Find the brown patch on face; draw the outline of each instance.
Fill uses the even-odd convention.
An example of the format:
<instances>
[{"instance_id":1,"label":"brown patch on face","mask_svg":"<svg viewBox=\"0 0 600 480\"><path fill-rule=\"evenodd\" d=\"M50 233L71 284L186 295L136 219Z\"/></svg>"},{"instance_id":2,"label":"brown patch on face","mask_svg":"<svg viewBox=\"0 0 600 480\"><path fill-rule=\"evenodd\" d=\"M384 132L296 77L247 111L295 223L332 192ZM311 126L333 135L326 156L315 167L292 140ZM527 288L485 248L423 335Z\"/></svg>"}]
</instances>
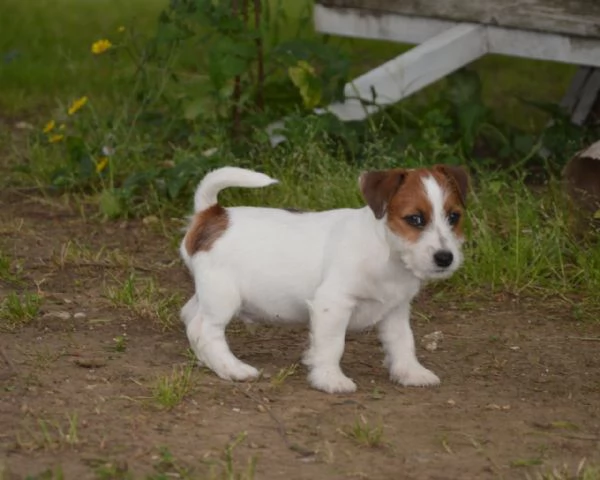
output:
<instances>
[{"instance_id":1,"label":"brown patch on face","mask_svg":"<svg viewBox=\"0 0 600 480\"><path fill-rule=\"evenodd\" d=\"M402 169L391 169L393 170L372 171L362 173L359 179L359 183L362 194L377 219L381 219L385 214L388 209L388 206L392 198L403 182L406 175L406 170Z\"/></svg>"},{"instance_id":2,"label":"brown patch on face","mask_svg":"<svg viewBox=\"0 0 600 480\"><path fill-rule=\"evenodd\" d=\"M462 167L441 165L435 165L432 174L442 189L446 192L444 206L444 211L447 218L450 219L452 214L459 214L458 222L451 226L456 236L460 238L464 237L463 229L464 221L464 208L466 205L466 197L469 186L469 177L467 172Z\"/></svg>"},{"instance_id":3,"label":"brown patch on face","mask_svg":"<svg viewBox=\"0 0 600 480\"><path fill-rule=\"evenodd\" d=\"M458 195L463 208L466 204L466 198L469 187L469 175L463 166L439 165L435 165L433 168L434 171L441 172L446 178L450 182L450 186L454 193Z\"/></svg>"},{"instance_id":4,"label":"brown patch on face","mask_svg":"<svg viewBox=\"0 0 600 480\"><path fill-rule=\"evenodd\" d=\"M450 219L456 219L455 224L450 226L458 237L463 237L462 227L463 222L465 198L468 185L468 176L462 168L437 165L431 169L425 169L405 170L402 182L393 194L387 205L387 222L390 229L398 235L413 243L417 242L423 230L432 221L433 207L428 197L423 184L423 179L431 175L446 193L445 197L444 210L446 217Z\"/></svg>"},{"instance_id":5,"label":"brown patch on face","mask_svg":"<svg viewBox=\"0 0 600 480\"><path fill-rule=\"evenodd\" d=\"M185 238L185 246L187 251L190 256L200 251L206 251L210 250L216 240L222 236L229 224L229 220L227 212L222 206L216 204L196 214L193 219L192 224Z\"/></svg>"},{"instance_id":6,"label":"brown patch on face","mask_svg":"<svg viewBox=\"0 0 600 480\"><path fill-rule=\"evenodd\" d=\"M415 215L423 216L423 228L429 223L432 217L432 206L426 194L422 181L423 177L431 172L425 169L412 170L407 171L402 185L393 196L388 206L388 211L387 222L390 229L398 235L403 237L409 242L414 243L418 241L423 229L410 224L407 220L408 217Z\"/></svg>"}]
</instances>

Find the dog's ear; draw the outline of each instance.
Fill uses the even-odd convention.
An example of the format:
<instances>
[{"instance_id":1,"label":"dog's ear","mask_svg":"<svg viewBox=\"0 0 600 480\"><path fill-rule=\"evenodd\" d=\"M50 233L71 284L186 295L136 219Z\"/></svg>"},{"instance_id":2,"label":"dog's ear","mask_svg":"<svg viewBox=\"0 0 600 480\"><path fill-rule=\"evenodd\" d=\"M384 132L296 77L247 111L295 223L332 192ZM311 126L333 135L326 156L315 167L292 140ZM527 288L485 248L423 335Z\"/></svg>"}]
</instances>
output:
<instances>
[{"instance_id":1,"label":"dog's ear","mask_svg":"<svg viewBox=\"0 0 600 480\"><path fill-rule=\"evenodd\" d=\"M433 168L447 177L451 184L456 190L459 196L461 202L465 207L467 193L469 189L469 175L467 171L463 166L441 165L435 165Z\"/></svg>"},{"instance_id":2,"label":"dog's ear","mask_svg":"<svg viewBox=\"0 0 600 480\"><path fill-rule=\"evenodd\" d=\"M359 183L360 189L365 200L377 219L381 219L385 214L389 203L391 199L405 179L406 173L405 169L388 170L364 172L359 176Z\"/></svg>"}]
</instances>

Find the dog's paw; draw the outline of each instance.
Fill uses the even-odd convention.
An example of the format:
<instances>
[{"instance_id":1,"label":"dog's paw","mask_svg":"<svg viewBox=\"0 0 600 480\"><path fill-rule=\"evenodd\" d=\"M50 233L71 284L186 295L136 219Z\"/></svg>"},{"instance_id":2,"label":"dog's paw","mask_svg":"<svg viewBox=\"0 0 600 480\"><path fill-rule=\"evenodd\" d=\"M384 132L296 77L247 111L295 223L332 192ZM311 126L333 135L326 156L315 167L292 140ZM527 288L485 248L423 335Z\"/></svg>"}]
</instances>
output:
<instances>
[{"instance_id":1,"label":"dog's paw","mask_svg":"<svg viewBox=\"0 0 600 480\"><path fill-rule=\"evenodd\" d=\"M329 393L350 393L356 391L356 384L351 379L344 375L342 371L338 368L314 368L309 374L309 381L313 388Z\"/></svg>"},{"instance_id":2,"label":"dog's paw","mask_svg":"<svg viewBox=\"0 0 600 480\"><path fill-rule=\"evenodd\" d=\"M390 376L391 380L401 384L404 386L419 386L423 387L428 386L436 386L440 384L440 378L431 371L420 365L408 368L404 366L400 368L392 368L390 371Z\"/></svg>"},{"instance_id":3,"label":"dog's paw","mask_svg":"<svg viewBox=\"0 0 600 480\"><path fill-rule=\"evenodd\" d=\"M220 378L227 380L240 381L252 380L259 376L259 371L253 367L240 361L236 361L238 362L219 365L219 368L211 368Z\"/></svg>"}]
</instances>

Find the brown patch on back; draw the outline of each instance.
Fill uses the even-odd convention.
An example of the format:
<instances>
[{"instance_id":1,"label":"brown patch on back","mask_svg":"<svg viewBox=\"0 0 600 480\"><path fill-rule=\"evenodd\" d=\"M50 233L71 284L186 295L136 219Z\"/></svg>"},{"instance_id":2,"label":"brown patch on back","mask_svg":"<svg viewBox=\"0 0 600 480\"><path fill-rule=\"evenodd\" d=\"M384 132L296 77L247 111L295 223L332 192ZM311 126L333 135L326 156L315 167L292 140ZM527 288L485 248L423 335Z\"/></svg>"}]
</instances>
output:
<instances>
[{"instance_id":1,"label":"brown patch on back","mask_svg":"<svg viewBox=\"0 0 600 480\"><path fill-rule=\"evenodd\" d=\"M390 229L412 243L418 241L423 229L412 226L406 221L406 217L419 214L424 217L426 227L432 219L433 207L424 189L423 180L426 176L431 175L446 193L444 208L445 214L449 215L454 212L460 214L460 219L452 228L457 236L462 237L463 215L466 194L468 187L468 174L460 167L453 167L442 165L437 165L431 169L400 170L398 169L386 171L370 172L361 176L361 187L363 183L362 178L374 174L378 175L371 178L370 186L375 192L363 192L376 217L381 218L387 211L387 222ZM371 202L366 196L370 194ZM376 211L373 205L381 210ZM384 208L382 213L381 204Z\"/></svg>"},{"instance_id":2,"label":"brown patch on back","mask_svg":"<svg viewBox=\"0 0 600 480\"><path fill-rule=\"evenodd\" d=\"M209 251L213 245L223 234L227 228L229 223L229 219L226 209L216 203L215 205L195 214L185 239L185 246L188 253L191 256L200 251Z\"/></svg>"}]
</instances>

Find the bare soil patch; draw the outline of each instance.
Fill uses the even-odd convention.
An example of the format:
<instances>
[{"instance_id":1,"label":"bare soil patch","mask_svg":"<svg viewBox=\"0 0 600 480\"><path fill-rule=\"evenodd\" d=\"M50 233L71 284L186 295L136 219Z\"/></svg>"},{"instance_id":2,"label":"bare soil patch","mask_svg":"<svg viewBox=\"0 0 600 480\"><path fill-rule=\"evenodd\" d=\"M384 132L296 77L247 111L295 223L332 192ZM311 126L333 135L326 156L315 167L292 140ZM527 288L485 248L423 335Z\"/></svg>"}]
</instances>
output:
<instances>
[{"instance_id":1,"label":"bare soil patch","mask_svg":"<svg viewBox=\"0 0 600 480\"><path fill-rule=\"evenodd\" d=\"M40 311L30 323L0 334L0 478L58 478L61 471L65 479L151 478L232 478L232 471L244 478L250 461L255 463L254 479L453 479L524 478L562 466L573 473L582 459L598 466L600 458L600 323L580 322L560 299L494 297L483 300L461 300L424 292L415 306L413 322L422 362L442 378L442 386L431 389L405 388L389 383L375 332L349 336L342 367L359 384L357 394L334 396L311 390L298 363L307 338L306 329L248 328L235 323L229 333L234 353L265 372L265 376L252 384L223 382L205 369L191 368L183 399L168 409L157 402L157 380L179 375L191 364L185 333L177 321L168 329L165 318L111 303L107 291L121 287L133 271L137 279L154 279L150 300L178 294L181 301L168 304L172 318L191 290L191 283L176 254L179 224L172 223L173 237L168 239L157 225L139 221L105 222L85 219L83 215L57 201L0 193L0 250L21 266L20 281L0 280L0 297L27 291L41 295ZM431 353L419 344L424 334L441 331L445 337ZM237 440L229 459L226 446Z\"/></svg>"}]
</instances>

